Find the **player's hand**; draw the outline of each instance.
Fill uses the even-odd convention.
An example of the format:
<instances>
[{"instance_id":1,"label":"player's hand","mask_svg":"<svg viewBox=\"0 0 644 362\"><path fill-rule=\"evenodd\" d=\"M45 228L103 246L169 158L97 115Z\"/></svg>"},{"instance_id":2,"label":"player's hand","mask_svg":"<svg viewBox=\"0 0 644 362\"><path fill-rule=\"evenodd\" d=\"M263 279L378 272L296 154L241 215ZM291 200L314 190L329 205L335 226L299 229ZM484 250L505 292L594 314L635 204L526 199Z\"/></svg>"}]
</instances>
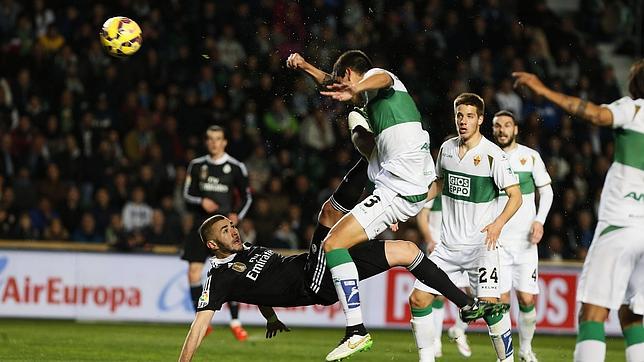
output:
<instances>
[{"instance_id":1,"label":"player's hand","mask_svg":"<svg viewBox=\"0 0 644 362\"><path fill-rule=\"evenodd\" d=\"M304 67L307 63L305 59L298 53L291 53L288 57L286 63L287 67L291 69L300 69Z\"/></svg>"},{"instance_id":2,"label":"player's hand","mask_svg":"<svg viewBox=\"0 0 644 362\"><path fill-rule=\"evenodd\" d=\"M531 73L523 72L513 72L512 75L515 79L514 88L517 88L522 85L527 87L531 90L538 95L543 95L547 89L547 88L537 76Z\"/></svg>"},{"instance_id":3,"label":"player's hand","mask_svg":"<svg viewBox=\"0 0 644 362\"><path fill-rule=\"evenodd\" d=\"M534 221L531 228L530 240L532 244L538 244L543 236L544 230L543 224L537 221Z\"/></svg>"},{"instance_id":4,"label":"player's hand","mask_svg":"<svg viewBox=\"0 0 644 362\"><path fill-rule=\"evenodd\" d=\"M390 225L390 228L392 232L397 232L399 230L399 226L398 222L395 223Z\"/></svg>"},{"instance_id":5,"label":"player's hand","mask_svg":"<svg viewBox=\"0 0 644 362\"><path fill-rule=\"evenodd\" d=\"M266 338L270 339L271 338L275 336L280 332L290 332L290 328L284 325L281 321L277 320L276 321L270 322L267 321L266 328Z\"/></svg>"},{"instance_id":6,"label":"player's hand","mask_svg":"<svg viewBox=\"0 0 644 362\"><path fill-rule=\"evenodd\" d=\"M340 83L334 83L327 86L328 91L323 91L319 94L330 97L335 100L342 101L342 102L352 100L357 93L356 86L347 82Z\"/></svg>"},{"instance_id":7,"label":"player's hand","mask_svg":"<svg viewBox=\"0 0 644 362\"><path fill-rule=\"evenodd\" d=\"M214 201L211 199L207 198L203 198L201 204L202 208L208 213L213 213L219 209L219 205Z\"/></svg>"},{"instance_id":8,"label":"player's hand","mask_svg":"<svg viewBox=\"0 0 644 362\"><path fill-rule=\"evenodd\" d=\"M488 250L492 250L496 247L498 238L500 234L504 224L496 220L481 230L481 232L487 232L485 242L487 246Z\"/></svg>"},{"instance_id":9,"label":"player's hand","mask_svg":"<svg viewBox=\"0 0 644 362\"><path fill-rule=\"evenodd\" d=\"M232 225L237 225L239 220L238 215L237 213L229 213L227 217L234 224Z\"/></svg>"}]
</instances>

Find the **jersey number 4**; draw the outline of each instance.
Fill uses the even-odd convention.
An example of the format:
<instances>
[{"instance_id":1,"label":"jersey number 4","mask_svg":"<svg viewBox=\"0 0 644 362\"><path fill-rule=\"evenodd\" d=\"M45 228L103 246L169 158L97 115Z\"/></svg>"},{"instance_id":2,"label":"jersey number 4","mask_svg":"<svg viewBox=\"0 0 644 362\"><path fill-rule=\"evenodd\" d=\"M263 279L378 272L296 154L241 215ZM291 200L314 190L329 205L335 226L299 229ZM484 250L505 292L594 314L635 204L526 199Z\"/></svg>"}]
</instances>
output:
<instances>
[{"instance_id":1,"label":"jersey number 4","mask_svg":"<svg viewBox=\"0 0 644 362\"><path fill-rule=\"evenodd\" d=\"M487 274L487 270L485 267L481 267L480 269L479 267L479 283L485 283L488 281ZM498 279L497 270L498 269L494 268L493 269L489 276L489 279L494 281L494 283L498 283Z\"/></svg>"}]
</instances>

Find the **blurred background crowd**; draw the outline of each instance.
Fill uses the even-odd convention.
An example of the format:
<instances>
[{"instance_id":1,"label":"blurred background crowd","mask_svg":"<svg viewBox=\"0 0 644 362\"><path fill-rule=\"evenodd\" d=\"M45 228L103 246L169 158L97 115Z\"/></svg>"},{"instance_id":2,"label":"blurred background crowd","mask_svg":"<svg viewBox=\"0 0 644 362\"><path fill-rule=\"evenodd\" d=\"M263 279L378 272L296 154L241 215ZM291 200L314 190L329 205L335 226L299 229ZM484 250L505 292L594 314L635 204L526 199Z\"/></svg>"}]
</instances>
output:
<instances>
[{"instance_id":1,"label":"blurred background crowd","mask_svg":"<svg viewBox=\"0 0 644 362\"><path fill-rule=\"evenodd\" d=\"M603 179L613 157L612 132L580 124L549 103L512 89L511 71L533 71L557 89L597 103L610 103L622 96L613 67L601 60L598 45L607 40L623 39L620 49L632 52L635 1L581 0L577 11L559 16L542 1L465 0L387 1L332 0L178 1L121 0L105 2L0 0L0 238L108 243L122 250L144 248L157 244L180 245L194 222L181 198L187 162L205 153L203 138L207 125L218 124L227 128L228 153L247 164L254 200L248 217L239 224L244 240L268 246L304 248L308 242L320 206L359 157L348 138L345 106L321 98L315 85L305 75L285 69L285 58L292 52L299 52L320 68L330 70L336 57L345 49L363 49L377 65L395 72L416 100L435 149L453 129L452 101L461 91L480 93L486 102L485 133L491 135L491 115L503 108L520 115L520 142L540 151L553 179L555 198L546 226L539 256L546 259L583 258L592 238ZM129 59L110 58L101 47L97 34L107 17L125 15L138 22L143 31L143 48ZM401 228L398 237L423 243L413 221ZM130 220L143 209L152 216L134 226Z\"/></svg>"}]
</instances>

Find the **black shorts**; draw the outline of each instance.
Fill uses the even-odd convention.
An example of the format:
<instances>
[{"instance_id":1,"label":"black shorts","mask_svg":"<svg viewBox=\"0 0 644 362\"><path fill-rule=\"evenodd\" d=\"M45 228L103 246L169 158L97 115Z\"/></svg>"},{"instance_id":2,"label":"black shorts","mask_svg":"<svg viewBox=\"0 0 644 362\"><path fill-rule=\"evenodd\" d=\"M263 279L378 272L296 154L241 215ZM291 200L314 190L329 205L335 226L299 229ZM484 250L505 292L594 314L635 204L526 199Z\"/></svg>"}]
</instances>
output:
<instances>
[{"instance_id":1,"label":"black shorts","mask_svg":"<svg viewBox=\"0 0 644 362\"><path fill-rule=\"evenodd\" d=\"M357 268L360 280L364 280L378 274L390 269L385 252L385 244L384 240L369 240L369 241L359 244L349 249L350 254ZM320 304L329 305L338 301L338 297L331 276L330 272L327 267L324 255L320 258L318 253L313 254L309 254L307 273L310 281L310 287L321 301Z\"/></svg>"},{"instance_id":2,"label":"black shorts","mask_svg":"<svg viewBox=\"0 0 644 362\"><path fill-rule=\"evenodd\" d=\"M206 259L210 256L209 252L207 248L202 242L198 232L198 227L193 227L188 236L184 241L183 251L182 252L181 259L185 260L189 262L194 262L205 263Z\"/></svg>"}]
</instances>

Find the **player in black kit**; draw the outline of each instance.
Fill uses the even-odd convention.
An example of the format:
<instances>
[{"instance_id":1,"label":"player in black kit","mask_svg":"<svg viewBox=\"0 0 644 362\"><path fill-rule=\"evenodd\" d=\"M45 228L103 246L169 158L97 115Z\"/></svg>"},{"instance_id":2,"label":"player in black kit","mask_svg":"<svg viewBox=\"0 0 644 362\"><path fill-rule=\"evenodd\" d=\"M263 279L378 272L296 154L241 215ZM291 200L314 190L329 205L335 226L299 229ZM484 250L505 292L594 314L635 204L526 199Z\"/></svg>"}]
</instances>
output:
<instances>
[{"instance_id":1,"label":"player in black kit","mask_svg":"<svg viewBox=\"0 0 644 362\"><path fill-rule=\"evenodd\" d=\"M197 228L204 220L216 213L225 215L235 224L244 217L248 210L252 200L248 183L248 175L244 164L226 153L225 148L227 144L224 129L218 126L211 126L207 129L205 143L209 154L192 160L188 166L184 190L184 198L194 215L194 227L185 242L183 252L182 259L189 262L188 275L191 296L195 309L202 290L201 276L205 260L210 254L207 248L200 240ZM247 334L238 319L239 309L237 302L232 302L228 304L232 317L230 326L235 338L241 341L247 339Z\"/></svg>"},{"instance_id":2,"label":"player in black kit","mask_svg":"<svg viewBox=\"0 0 644 362\"><path fill-rule=\"evenodd\" d=\"M366 162L359 162L347 175L332 197L324 204L318 218L318 226L314 234L309 252L289 257L284 257L267 248L243 244L234 223L223 215L215 215L205 221L199 229L201 239L211 252L212 267L204 284L204 291L198 302L197 314L182 348L180 361L190 361L198 347L215 312L226 302L231 300L258 305L261 313L267 320L267 339L288 328L277 318L272 307L306 306L315 304L330 305L339 301L329 272L325 267L325 257L319 253L321 242L329 229L342 215L338 208L351 209L350 202L357 203L360 193L352 179L366 180ZM423 254L414 243L408 241L372 240L349 249L356 263L361 281L396 266L404 266L420 280L437 289L460 308L461 318L469 322L487 315L502 313L509 305L484 304L466 295L449 280L448 276ZM351 300L351 290L347 290L348 300ZM370 348L369 344L363 350Z\"/></svg>"}]
</instances>

